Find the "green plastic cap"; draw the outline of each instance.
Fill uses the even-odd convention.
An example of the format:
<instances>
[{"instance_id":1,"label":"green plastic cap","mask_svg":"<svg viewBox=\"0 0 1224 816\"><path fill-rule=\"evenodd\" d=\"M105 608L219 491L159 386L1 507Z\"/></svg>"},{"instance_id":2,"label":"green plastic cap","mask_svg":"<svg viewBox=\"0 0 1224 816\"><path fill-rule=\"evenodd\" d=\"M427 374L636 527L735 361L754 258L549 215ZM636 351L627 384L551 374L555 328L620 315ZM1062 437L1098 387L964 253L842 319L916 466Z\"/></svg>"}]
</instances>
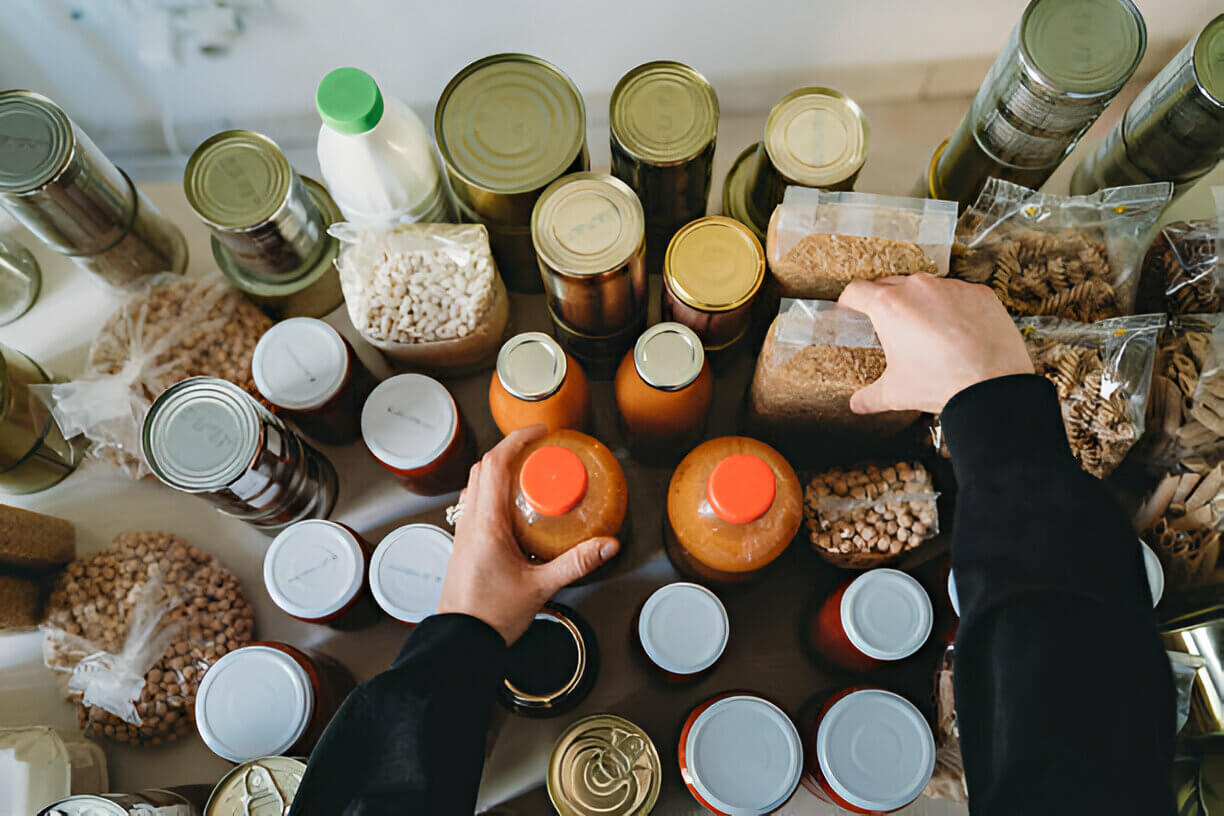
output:
<instances>
[{"instance_id":1,"label":"green plastic cap","mask_svg":"<svg viewBox=\"0 0 1224 816\"><path fill-rule=\"evenodd\" d=\"M382 117L384 106L382 95L373 78L362 70L350 66L332 70L321 80L316 93L316 107L324 123L330 128L340 133L357 134L366 132L374 128Z\"/></svg>"}]
</instances>

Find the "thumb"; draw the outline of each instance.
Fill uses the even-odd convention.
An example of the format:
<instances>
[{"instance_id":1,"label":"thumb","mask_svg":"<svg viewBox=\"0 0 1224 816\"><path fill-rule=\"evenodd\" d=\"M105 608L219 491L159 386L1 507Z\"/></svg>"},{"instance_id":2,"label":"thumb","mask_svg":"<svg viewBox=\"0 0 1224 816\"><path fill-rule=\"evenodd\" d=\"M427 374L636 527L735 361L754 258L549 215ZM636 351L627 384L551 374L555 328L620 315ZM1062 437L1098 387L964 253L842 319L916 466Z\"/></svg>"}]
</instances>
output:
<instances>
[{"instance_id":1,"label":"thumb","mask_svg":"<svg viewBox=\"0 0 1224 816\"><path fill-rule=\"evenodd\" d=\"M887 372L884 376L867 386L855 392L850 399L850 409L857 414L872 414L893 409L885 395L885 383Z\"/></svg>"},{"instance_id":2,"label":"thumb","mask_svg":"<svg viewBox=\"0 0 1224 816\"><path fill-rule=\"evenodd\" d=\"M541 567L542 580L549 597L558 590L585 577L615 556L621 546L616 538L602 537L589 539L575 546L559 557Z\"/></svg>"}]
</instances>

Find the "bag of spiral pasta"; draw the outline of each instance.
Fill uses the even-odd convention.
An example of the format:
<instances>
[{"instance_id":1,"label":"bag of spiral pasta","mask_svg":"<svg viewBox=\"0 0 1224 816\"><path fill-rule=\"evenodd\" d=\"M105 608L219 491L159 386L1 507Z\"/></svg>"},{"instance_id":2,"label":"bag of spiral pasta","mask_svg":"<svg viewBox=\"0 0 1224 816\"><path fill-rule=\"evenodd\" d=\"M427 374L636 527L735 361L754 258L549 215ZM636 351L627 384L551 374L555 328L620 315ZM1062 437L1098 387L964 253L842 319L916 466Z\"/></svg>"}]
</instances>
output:
<instances>
[{"instance_id":1,"label":"bag of spiral pasta","mask_svg":"<svg viewBox=\"0 0 1224 816\"><path fill-rule=\"evenodd\" d=\"M1168 202L1173 186L1166 182L1110 188L1085 196L1063 196L1039 192L991 177L975 202L959 218L950 264L950 277L990 286L1014 317L1049 315L1088 323L1133 312L1140 265L1147 235Z\"/></svg>"},{"instance_id":2,"label":"bag of spiral pasta","mask_svg":"<svg viewBox=\"0 0 1224 816\"><path fill-rule=\"evenodd\" d=\"M1171 314L1207 314L1224 312L1224 185L1213 188L1216 206L1216 217L1212 219L1173 222L1162 227L1153 240L1142 261L1138 307L1145 311L1165 311Z\"/></svg>"}]
</instances>

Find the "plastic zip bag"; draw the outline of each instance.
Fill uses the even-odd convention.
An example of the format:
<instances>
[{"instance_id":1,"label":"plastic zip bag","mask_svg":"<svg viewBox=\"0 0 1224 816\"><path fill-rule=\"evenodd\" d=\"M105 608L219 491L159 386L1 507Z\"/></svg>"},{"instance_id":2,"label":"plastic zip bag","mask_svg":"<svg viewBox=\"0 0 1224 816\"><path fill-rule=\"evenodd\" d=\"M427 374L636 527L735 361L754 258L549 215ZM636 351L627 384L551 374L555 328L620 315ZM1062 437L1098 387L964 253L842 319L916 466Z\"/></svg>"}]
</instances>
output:
<instances>
[{"instance_id":1,"label":"plastic zip bag","mask_svg":"<svg viewBox=\"0 0 1224 816\"><path fill-rule=\"evenodd\" d=\"M1172 314L1204 314L1224 311L1224 185L1213 188L1216 206L1216 219L1175 222L1162 227L1147 251L1142 265L1139 306L1146 311L1166 311Z\"/></svg>"},{"instance_id":2,"label":"plastic zip bag","mask_svg":"<svg viewBox=\"0 0 1224 816\"><path fill-rule=\"evenodd\" d=\"M1177 468L1196 458L1209 465L1218 462L1224 453L1224 315L1185 315L1173 318L1160 339L1149 397L1146 432L1136 456L1145 464L1159 471Z\"/></svg>"}]
</instances>

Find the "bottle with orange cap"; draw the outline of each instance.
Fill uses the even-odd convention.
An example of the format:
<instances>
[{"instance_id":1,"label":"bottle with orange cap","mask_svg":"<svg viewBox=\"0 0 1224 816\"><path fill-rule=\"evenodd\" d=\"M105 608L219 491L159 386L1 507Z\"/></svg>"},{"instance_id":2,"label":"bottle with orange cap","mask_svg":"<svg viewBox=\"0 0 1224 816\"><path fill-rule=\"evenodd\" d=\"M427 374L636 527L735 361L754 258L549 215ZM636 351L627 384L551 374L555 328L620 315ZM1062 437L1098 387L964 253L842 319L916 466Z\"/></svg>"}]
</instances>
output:
<instances>
[{"instance_id":1,"label":"bottle with orange cap","mask_svg":"<svg viewBox=\"0 0 1224 816\"><path fill-rule=\"evenodd\" d=\"M750 580L783 553L800 528L803 514L803 492L793 468L776 450L760 441L745 437L722 437L705 442L687 454L671 477L664 528L666 552L676 569L697 581L728 584Z\"/></svg>"}]
</instances>

